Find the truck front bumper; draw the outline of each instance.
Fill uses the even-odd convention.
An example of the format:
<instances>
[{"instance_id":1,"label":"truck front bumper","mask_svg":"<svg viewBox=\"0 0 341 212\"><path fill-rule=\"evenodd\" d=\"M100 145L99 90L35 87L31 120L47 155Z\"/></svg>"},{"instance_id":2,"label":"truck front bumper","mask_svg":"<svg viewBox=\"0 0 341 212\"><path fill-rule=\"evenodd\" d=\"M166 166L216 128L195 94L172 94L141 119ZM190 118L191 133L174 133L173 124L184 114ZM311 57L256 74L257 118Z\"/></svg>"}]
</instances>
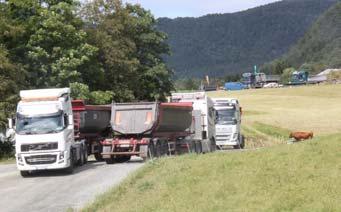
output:
<instances>
[{"instance_id":1,"label":"truck front bumper","mask_svg":"<svg viewBox=\"0 0 341 212\"><path fill-rule=\"evenodd\" d=\"M60 169L66 168L70 166L70 161L66 151L62 152L58 151L59 152L49 152L29 154L18 153L16 156L17 168L21 171L45 170Z\"/></svg>"}]
</instances>

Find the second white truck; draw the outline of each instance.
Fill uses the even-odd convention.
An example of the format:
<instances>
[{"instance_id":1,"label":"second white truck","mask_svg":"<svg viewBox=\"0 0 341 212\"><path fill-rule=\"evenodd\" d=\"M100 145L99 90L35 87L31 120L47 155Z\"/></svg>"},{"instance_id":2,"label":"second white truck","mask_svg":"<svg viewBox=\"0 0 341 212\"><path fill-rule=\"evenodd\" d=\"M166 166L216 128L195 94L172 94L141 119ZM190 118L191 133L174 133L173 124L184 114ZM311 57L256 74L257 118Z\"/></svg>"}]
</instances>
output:
<instances>
[{"instance_id":1,"label":"second white truck","mask_svg":"<svg viewBox=\"0 0 341 212\"><path fill-rule=\"evenodd\" d=\"M241 114L242 110L237 99L229 98L212 98L214 104L214 108L216 115L215 126L215 130L216 144L219 149L224 149L225 147L232 146L236 149L243 149L245 145L244 137L241 133Z\"/></svg>"}]
</instances>

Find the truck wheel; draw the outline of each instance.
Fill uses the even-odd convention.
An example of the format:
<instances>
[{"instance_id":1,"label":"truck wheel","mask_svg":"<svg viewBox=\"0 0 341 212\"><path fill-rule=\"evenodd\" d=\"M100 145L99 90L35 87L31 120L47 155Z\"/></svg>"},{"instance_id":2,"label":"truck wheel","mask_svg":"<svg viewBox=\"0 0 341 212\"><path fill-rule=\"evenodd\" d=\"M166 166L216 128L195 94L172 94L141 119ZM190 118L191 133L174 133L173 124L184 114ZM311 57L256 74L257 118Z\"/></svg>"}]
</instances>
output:
<instances>
[{"instance_id":1,"label":"truck wheel","mask_svg":"<svg viewBox=\"0 0 341 212\"><path fill-rule=\"evenodd\" d=\"M113 160L115 160L115 162L119 163L123 163L129 161L131 158L131 156L119 156L121 157L117 157Z\"/></svg>"},{"instance_id":2,"label":"truck wheel","mask_svg":"<svg viewBox=\"0 0 341 212\"><path fill-rule=\"evenodd\" d=\"M238 145L234 145L233 148L236 149L241 149L241 147L239 143Z\"/></svg>"},{"instance_id":3,"label":"truck wheel","mask_svg":"<svg viewBox=\"0 0 341 212\"><path fill-rule=\"evenodd\" d=\"M96 161L100 162L104 160L101 154L102 153L94 153L94 158L95 156Z\"/></svg>"},{"instance_id":4,"label":"truck wheel","mask_svg":"<svg viewBox=\"0 0 341 212\"><path fill-rule=\"evenodd\" d=\"M153 159L155 156L155 150L154 143L152 142L150 142L148 146L148 150L146 151L148 151L147 156L148 154L147 158L149 159Z\"/></svg>"},{"instance_id":5,"label":"truck wheel","mask_svg":"<svg viewBox=\"0 0 341 212\"><path fill-rule=\"evenodd\" d=\"M201 141L197 141L195 142L196 144L196 153L198 154L202 153L202 145Z\"/></svg>"},{"instance_id":6,"label":"truck wheel","mask_svg":"<svg viewBox=\"0 0 341 212\"><path fill-rule=\"evenodd\" d=\"M216 151L216 143L214 139L212 139L214 138L210 139L210 146L211 144L210 151L212 152Z\"/></svg>"},{"instance_id":7,"label":"truck wheel","mask_svg":"<svg viewBox=\"0 0 341 212\"><path fill-rule=\"evenodd\" d=\"M245 145L245 138L242 134L241 139L241 144L240 145L241 149L244 149Z\"/></svg>"},{"instance_id":8,"label":"truck wheel","mask_svg":"<svg viewBox=\"0 0 341 212\"><path fill-rule=\"evenodd\" d=\"M24 178L28 177L30 174L30 172L28 171L20 171L20 175Z\"/></svg>"},{"instance_id":9,"label":"truck wheel","mask_svg":"<svg viewBox=\"0 0 341 212\"><path fill-rule=\"evenodd\" d=\"M84 152L83 147L81 147L80 152L80 157L77 163L77 165L81 166L85 163Z\"/></svg>"},{"instance_id":10,"label":"truck wheel","mask_svg":"<svg viewBox=\"0 0 341 212\"><path fill-rule=\"evenodd\" d=\"M88 161L88 153L87 148L85 148L83 153L84 155L84 163L85 165Z\"/></svg>"},{"instance_id":11,"label":"truck wheel","mask_svg":"<svg viewBox=\"0 0 341 212\"><path fill-rule=\"evenodd\" d=\"M68 174L72 174L74 170L74 160L73 151L71 151L70 162L70 166L65 169L65 172Z\"/></svg>"},{"instance_id":12,"label":"truck wheel","mask_svg":"<svg viewBox=\"0 0 341 212\"><path fill-rule=\"evenodd\" d=\"M162 156L162 147L160 142L157 142L155 148L155 157L159 158L160 157Z\"/></svg>"},{"instance_id":13,"label":"truck wheel","mask_svg":"<svg viewBox=\"0 0 341 212\"><path fill-rule=\"evenodd\" d=\"M113 164L115 162L113 157L112 157L105 159L106 164Z\"/></svg>"}]
</instances>

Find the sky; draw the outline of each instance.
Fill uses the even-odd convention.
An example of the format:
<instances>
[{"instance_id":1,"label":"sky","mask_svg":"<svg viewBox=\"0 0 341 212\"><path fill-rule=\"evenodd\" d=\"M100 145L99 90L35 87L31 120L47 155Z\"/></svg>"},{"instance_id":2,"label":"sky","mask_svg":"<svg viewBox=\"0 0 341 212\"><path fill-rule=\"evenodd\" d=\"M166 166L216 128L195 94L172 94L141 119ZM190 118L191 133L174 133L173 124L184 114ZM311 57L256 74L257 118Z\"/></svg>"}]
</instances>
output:
<instances>
[{"instance_id":1,"label":"sky","mask_svg":"<svg viewBox=\"0 0 341 212\"><path fill-rule=\"evenodd\" d=\"M146 9L150 10L155 17L167 17L171 18L182 17L197 17L209 14L216 13L231 13L245 10L251 8L270 3L275 2L281 0L124 0L124 2L137 3L141 5Z\"/></svg>"}]
</instances>

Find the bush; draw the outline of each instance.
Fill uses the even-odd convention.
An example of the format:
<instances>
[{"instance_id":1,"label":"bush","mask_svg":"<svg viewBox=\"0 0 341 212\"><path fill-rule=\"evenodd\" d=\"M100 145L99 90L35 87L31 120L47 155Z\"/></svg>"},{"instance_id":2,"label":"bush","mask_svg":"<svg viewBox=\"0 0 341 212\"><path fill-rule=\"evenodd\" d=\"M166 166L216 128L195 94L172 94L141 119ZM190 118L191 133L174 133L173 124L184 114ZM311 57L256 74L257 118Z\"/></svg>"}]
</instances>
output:
<instances>
[{"instance_id":1,"label":"bush","mask_svg":"<svg viewBox=\"0 0 341 212\"><path fill-rule=\"evenodd\" d=\"M14 147L11 142L7 141L3 141L5 142L0 142L0 159L9 158L14 156Z\"/></svg>"}]
</instances>

